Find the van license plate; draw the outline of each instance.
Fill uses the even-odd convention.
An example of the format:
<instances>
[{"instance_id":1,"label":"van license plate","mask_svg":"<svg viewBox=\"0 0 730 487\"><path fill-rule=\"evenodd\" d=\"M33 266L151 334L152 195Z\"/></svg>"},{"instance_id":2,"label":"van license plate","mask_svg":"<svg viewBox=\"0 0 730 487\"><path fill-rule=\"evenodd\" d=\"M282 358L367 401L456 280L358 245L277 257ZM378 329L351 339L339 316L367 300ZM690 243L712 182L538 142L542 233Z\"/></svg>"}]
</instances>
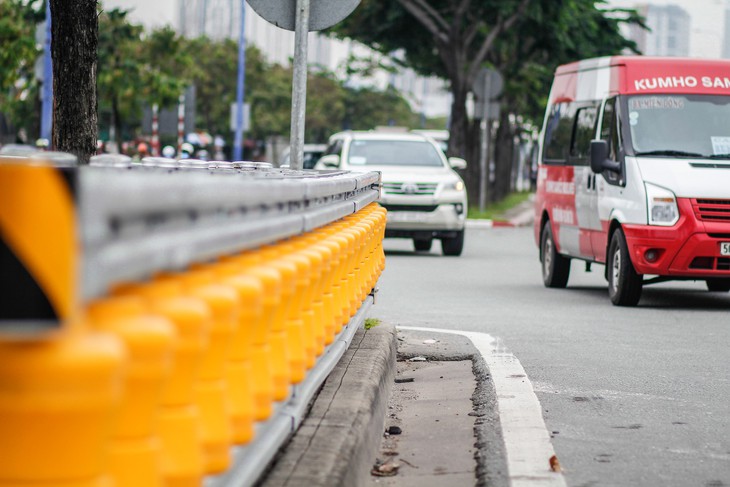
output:
<instances>
[{"instance_id":1,"label":"van license plate","mask_svg":"<svg viewBox=\"0 0 730 487\"><path fill-rule=\"evenodd\" d=\"M724 256L730 256L730 242L721 242L720 245L720 254Z\"/></svg>"}]
</instances>

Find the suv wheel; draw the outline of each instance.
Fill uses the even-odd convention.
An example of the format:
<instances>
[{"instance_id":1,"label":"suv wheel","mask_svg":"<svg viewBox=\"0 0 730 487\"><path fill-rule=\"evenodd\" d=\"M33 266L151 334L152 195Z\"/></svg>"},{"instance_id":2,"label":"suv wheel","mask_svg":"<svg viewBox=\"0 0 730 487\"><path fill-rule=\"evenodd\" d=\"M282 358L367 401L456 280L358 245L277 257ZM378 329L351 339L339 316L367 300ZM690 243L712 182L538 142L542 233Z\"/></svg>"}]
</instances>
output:
<instances>
[{"instance_id":1,"label":"suv wheel","mask_svg":"<svg viewBox=\"0 0 730 487\"><path fill-rule=\"evenodd\" d=\"M628 248L622 229L617 229L612 236L608 253L608 281L609 297L614 305L621 306L635 306L638 302L641 296L643 283L643 277L636 272L630 259Z\"/></svg>"},{"instance_id":2,"label":"suv wheel","mask_svg":"<svg viewBox=\"0 0 730 487\"><path fill-rule=\"evenodd\" d=\"M445 238L441 239L442 247L443 254L449 256L460 256L463 250L464 242L464 230L460 230L462 231L458 231L456 236L451 238Z\"/></svg>"},{"instance_id":3,"label":"suv wheel","mask_svg":"<svg viewBox=\"0 0 730 487\"><path fill-rule=\"evenodd\" d=\"M540 252L542 267L542 276L545 287L554 288L565 288L569 279L570 269L570 258L565 257L557 252L552 234L550 222L546 222L542 231Z\"/></svg>"},{"instance_id":4,"label":"suv wheel","mask_svg":"<svg viewBox=\"0 0 730 487\"><path fill-rule=\"evenodd\" d=\"M431 250L433 239L414 239L413 241L415 250L418 251L422 251L426 252Z\"/></svg>"}]
</instances>

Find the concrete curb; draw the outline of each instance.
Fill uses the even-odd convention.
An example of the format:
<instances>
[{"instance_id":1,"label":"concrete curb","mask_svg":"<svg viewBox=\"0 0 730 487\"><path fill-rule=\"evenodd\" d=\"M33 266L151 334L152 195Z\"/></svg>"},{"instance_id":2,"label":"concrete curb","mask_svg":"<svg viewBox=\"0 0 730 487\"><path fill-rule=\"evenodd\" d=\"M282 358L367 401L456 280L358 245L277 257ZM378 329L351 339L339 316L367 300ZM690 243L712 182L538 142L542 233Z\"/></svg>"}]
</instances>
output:
<instances>
[{"instance_id":1,"label":"concrete curb","mask_svg":"<svg viewBox=\"0 0 730 487\"><path fill-rule=\"evenodd\" d=\"M396 332L394 326L382 324L367 331L363 329L358 330L349 348L325 382L308 415L290 442L282 451L276 462L269 470L269 474L259 485L263 487L286 486L359 486L364 484L370 470L380 443L391 386L394 379L396 354Z\"/></svg>"}]
</instances>

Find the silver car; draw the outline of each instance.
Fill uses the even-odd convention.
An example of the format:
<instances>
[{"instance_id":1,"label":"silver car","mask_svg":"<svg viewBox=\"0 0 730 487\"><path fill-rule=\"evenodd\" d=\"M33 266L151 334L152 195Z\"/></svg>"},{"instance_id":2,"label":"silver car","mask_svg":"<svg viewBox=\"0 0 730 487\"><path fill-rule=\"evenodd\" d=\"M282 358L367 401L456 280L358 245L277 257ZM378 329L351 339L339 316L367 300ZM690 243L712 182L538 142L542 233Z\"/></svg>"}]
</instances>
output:
<instances>
[{"instance_id":1,"label":"silver car","mask_svg":"<svg viewBox=\"0 0 730 487\"><path fill-rule=\"evenodd\" d=\"M434 239L441 239L443 254L457 256L463 251L467 203L467 197L463 180L454 169L466 169L466 162L459 158L447 158L436 142L427 136L410 132L353 132L339 133L331 136L326 153L317 163L316 169L331 169L380 171L382 175L382 191L381 204L389 211L385 237L413 239L416 251L430 251Z\"/></svg>"}]
</instances>

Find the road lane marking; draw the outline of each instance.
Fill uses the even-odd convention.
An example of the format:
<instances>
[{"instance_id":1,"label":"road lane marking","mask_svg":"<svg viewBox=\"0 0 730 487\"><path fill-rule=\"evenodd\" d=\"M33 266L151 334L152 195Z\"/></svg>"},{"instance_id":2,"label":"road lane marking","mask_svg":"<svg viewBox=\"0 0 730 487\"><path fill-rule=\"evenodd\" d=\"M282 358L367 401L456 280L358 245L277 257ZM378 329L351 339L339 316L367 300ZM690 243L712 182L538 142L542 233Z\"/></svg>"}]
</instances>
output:
<instances>
[{"instance_id":1,"label":"road lane marking","mask_svg":"<svg viewBox=\"0 0 730 487\"><path fill-rule=\"evenodd\" d=\"M494 383L507 460L509 482L512 487L529 487L540 486L565 487L566 483L562 473L551 471L549 461L555 453L542 416L542 409L527 374L518 359L506 349L501 340L485 333L407 326L398 326L405 331L415 331L461 335L469 339L485 360Z\"/></svg>"}]
</instances>

